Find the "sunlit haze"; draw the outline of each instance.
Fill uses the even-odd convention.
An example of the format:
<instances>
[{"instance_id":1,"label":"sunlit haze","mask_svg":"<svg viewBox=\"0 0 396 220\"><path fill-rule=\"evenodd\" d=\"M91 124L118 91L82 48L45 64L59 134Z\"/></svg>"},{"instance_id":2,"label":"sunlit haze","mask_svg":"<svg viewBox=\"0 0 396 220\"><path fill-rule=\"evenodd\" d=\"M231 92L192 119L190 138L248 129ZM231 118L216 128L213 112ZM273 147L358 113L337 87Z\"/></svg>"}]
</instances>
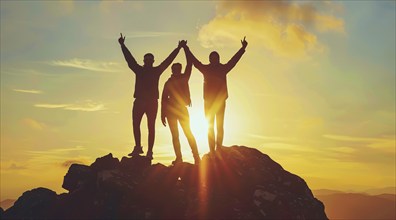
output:
<instances>
[{"instance_id":1,"label":"sunlit haze","mask_svg":"<svg viewBox=\"0 0 396 220\"><path fill-rule=\"evenodd\" d=\"M311 189L359 190L395 186L395 36L395 1L226 1L53 1L5 1L1 0L1 143L0 200L19 197L24 191L41 186L61 193L63 177L72 163L91 164L97 158L111 153L120 159L130 153L134 145L131 115L135 77L125 61L117 40L121 32L126 36L125 43L139 64L143 64L143 55L150 52L155 56L155 65L160 64L177 45L179 40L185 39L194 55L205 64L209 62L209 52L217 50L222 63L226 63L239 49L244 35L249 43L245 54L228 76L229 97L226 104L224 146L241 145L256 148L268 155L287 170L305 179ZM189 109L191 124L201 157L209 151L203 105L203 75L194 67L190 82L192 105ZM156 124L156 134L153 163L171 164L175 157L169 128L163 126L158 113ZM182 150L185 161L193 163L192 152L180 128ZM144 116L141 126L143 150L147 150L147 123ZM160 78L159 92L172 73L169 67ZM186 64L184 53L182 49L174 61Z\"/></svg>"}]
</instances>

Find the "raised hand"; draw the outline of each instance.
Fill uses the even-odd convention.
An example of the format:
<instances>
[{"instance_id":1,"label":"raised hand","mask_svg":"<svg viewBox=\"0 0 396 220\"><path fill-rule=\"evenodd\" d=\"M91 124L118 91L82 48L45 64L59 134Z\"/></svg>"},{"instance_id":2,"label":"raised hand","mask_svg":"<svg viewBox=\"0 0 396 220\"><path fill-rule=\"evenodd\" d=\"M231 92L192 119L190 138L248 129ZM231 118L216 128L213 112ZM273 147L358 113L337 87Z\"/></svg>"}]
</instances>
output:
<instances>
[{"instance_id":1,"label":"raised hand","mask_svg":"<svg viewBox=\"0 0 396 220\"><path fill-rule=\"evenodd\" d=\"M186 40L181 40L180 42L179 40L178 48L184 48L186 46L187 42Z\"/></svg>"},{"instance_id":2,"label":"raised hand","mask_svg":"<svg viewBox=\"0 0 396 220\"><path fill-rule=\"evenodd\" d=\"M247 47L248 43L245 39L247 37L245 36L243 40L241 40L242 47L245 48Z\"/></svg>"},{"instance_id":3,"label":"raised hand","mask_svg":"<svg viewBox=\"0 0 396 220\"><path fill-rule=\"evenodd\" d=\"M187 40L182 40L183 43L182 46L184 49L187 45Z\"/></svg>"},{"instance_id":4,"label":"raised hand","mask_svg":"<svg viewBox=\"0 0 396 220\"><path fill-rule=\"evenodd\" d=\"M122 45L123 45L125 40L125 36L122 35L122 33L119 34L121 35L120 38L119 37L118 42Z\"/></svg>"}]
</instances>

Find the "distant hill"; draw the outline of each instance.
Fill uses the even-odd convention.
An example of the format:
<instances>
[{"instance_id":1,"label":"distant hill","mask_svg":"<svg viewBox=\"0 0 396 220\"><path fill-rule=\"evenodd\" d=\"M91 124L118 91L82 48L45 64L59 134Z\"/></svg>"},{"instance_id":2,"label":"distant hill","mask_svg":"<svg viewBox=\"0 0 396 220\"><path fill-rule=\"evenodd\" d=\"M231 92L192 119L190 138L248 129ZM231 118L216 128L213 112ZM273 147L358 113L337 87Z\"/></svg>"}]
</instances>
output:
<instances>
[{"instance_id":1,"label":"distant hill","mask_svg":"<svg viewBox=\"0 0 396 220\"><path fill-rule=\"evenodd\" d=\"M392 201L396 201L396 194L383 194L379 195L376 195L376 197L387 199L391 200Z\"/></svg>"},{"instance_id":2,"label":"distant hill","mask_svg":"<svg viewBox=\"0 0 396 220\"><path fill-rule=\"evenodd\" d=\"M386 187L382 188L378 188L366 190L365 193L372 195L387 194L396 194L396 187Z\"/></svg>"},{"instance_id":3,"label":"distant hill","mask_svg":"<svg viewBox=\"0 0 396 220\"><path fill-rule=\"evenodd\" d=\"M312 190L312 191L315 196L326 195L330 195L338 193L344 193L346 192L336 190L326 189L318 189L316 190Z\"/></svg>"},{"instance_id":4,"label":"distant hill","mask_svg":"<svg viewBox=\"0 0 396 220\"><path fill-rule=\"evenodd\" d=\"M380 219L382 220L389 219L396 219L396 211L395 194L384 194L375 196L371 195L356 193L336 193L325 195L315 194L315 196L323 202L325 206L325 211L329 219L361 219L359 220L368 219L376 220Z\"/></svg>"},{"instance_id":5,"label":"distant hill","mask_svg":"<svg viewBox=\"0 0 396 220\"><path fill-rule=\"evenodd\" d=\"M322 202L315 198L304 180L298 176L285 170L268 156L255 149L242 146L232 146L204 156L199 166L188 163L181 163L174 166L165 166L161 164L151 165L151 161L141 156L135 156L131 158L123 157L120 161L111 154L96 159L94 163L89 166L78 164L72 164L64 178L62 187L69 192L58 195L52 190L44 188L38 188L25 192L18 199L15 204L0 215L0 219L187 219L285 219L289 220L296 219L327 219Z\"/></svg>"},{"instance_id":6,"label":"distant hill","mask_svg":"<svg viewBox=\"0 0 396 220\"><path fill-rule=\"evenodd\" d=\"M5 210L12 206L13 206L13 205L16 200L12 199L7 199L0 202L0 207L4 209L2 210Z\"/></svg>"}]
</instances>

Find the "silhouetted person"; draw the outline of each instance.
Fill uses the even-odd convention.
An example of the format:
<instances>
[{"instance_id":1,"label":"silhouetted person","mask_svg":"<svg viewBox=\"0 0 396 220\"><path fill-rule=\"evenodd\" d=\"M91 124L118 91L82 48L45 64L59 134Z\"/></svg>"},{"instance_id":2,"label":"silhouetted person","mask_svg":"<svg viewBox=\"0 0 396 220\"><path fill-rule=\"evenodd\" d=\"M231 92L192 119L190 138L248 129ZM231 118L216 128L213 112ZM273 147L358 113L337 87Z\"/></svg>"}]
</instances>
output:
<instances>
[{"instance_id":1,"label":"silhouetted person","mask_svg":"<svg viewBox=\"0 0 396 220\"><path fill-rule=\"evenodd\" d=\"M144 153L141 144L141 137L140 126L143 115L146 114L148 127L148 149L146 157L151 160L153 159L153 148L155 137L155 123L158 107L158 99L159 97L158 84L160 76L173 61L177 55L181 47L181 42L179 41L178 47L172 51L170 55L158 66L154 67L153 65L154 61L154 56L150 53L144 54L144 65L142 66L138 64L124 43L125 39L122 35L118 40L121 46L122 51L130 69L136 74L134 97L135 99L133 106L132 114L133 122L133 130L135 141L135 146L133 150L129 155L130 156L138 155Z\"/></svg>"},{"instance_id":2,"label":"silhouetted person","mask_svg":"<svg viewBox=\"0 0 396 220\"><path fill-rule=\"evenodd\" d=\"M242 55L243 55L248 44L245 38L241 41L243 47L225 64L221 64L219 54L215 51L211 52L209 56L210 64L202 64L189 50L186 45L186 53L190 54L193 60L194 66L203 74L204 80L204 101L205 115L208 121L208 139L210 152L215 152L215 144L220 150L223 145L224 127L224 119L226 100L228 98L227 81L227 75L240 59ZM215 142L214 125L214 121L216 118L217 134L217 138Z\"/></svg>"},{"instance_id":3,"label":"silhouetted person","mask_svg":"<svg viewBox=\"0 0 396 220\"><path fill-rule=\"evenodd\" d=\"M165 84L163 89L161 105L161 119L164 126L166 126L166 118L172 135L172 141L176 157L172 164L175 164L183 162L179 137L178 122L179 122L187 138L189 144L191 148L195 163L199 165L200 159L197 147L196 141L191 131L189 114L186 106L191 106L191 100L188 82L190 78L192 70L192 58L186 54L187 63L184 74L181 74L182 66L179 62L172 65L172 74ZM183 48L186 49L185 44L183 44Z\"/></svg>"}]
</instances>

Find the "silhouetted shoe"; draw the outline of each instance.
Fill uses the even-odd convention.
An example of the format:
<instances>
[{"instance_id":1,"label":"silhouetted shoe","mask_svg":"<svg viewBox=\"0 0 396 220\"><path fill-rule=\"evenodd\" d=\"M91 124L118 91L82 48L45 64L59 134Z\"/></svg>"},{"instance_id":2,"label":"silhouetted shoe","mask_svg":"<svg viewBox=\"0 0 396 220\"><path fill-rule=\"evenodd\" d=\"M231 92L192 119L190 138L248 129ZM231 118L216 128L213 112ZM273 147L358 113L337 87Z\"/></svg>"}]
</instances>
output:
<instances>
[{"instance_id":1,"label":"silhouetted shoe","mask_svg":"<svg viewBox=\"0 0 396 220\"><path fill-rule=\"evenodd\" d=\"M146 155L146 158L150 160L150 161L153 160L153 152L152 151L148 151Z\"/></svg>"},{"instance_id":2,"label":"silhouetted shoe","mask_svg":"<svg viewBox=\"0 0 396 220\"><path fill-rule=\"evenodd\" d=\"M176 158L173 162L172 160L172 165L175 165L183 162L182 158Z\"/></svg>"},{"instance_id":3,"label":"silhouetted shoe","mask_svg":"<svg viewBox=\"0 0 396 220\"><path fill-rule=\"evenodd\" d=\"M130 156L134 156L139 155L143 153L144 153L142 147L143 146L135 146L133 151L127 155Z\"/></svg>"}]
</instances>

